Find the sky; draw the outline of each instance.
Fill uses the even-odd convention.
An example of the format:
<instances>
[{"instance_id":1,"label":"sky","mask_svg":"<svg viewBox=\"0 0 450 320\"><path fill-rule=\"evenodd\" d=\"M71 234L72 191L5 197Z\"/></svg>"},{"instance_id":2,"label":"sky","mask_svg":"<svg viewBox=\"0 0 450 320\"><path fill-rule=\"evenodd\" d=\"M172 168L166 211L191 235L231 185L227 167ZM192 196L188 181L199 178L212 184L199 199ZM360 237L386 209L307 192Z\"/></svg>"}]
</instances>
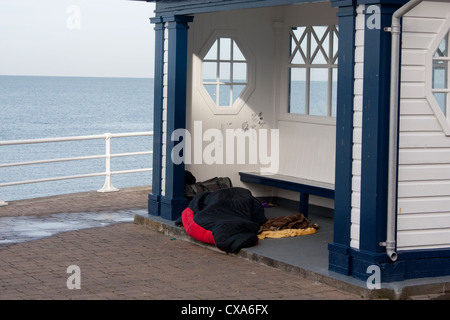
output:
<instances>
[{"instance_id":1,"label":"sky","mask_svg":"<svg viewBox=\"0 0 450 320\"><path fill-rule=\"evenodd\" d=\"M0 0L0 75L80 76L95 77L121 77L154 78L154 28L148 19L154 16L154 4L143 1L113 0Z\"/></svg>"}]
</instances>

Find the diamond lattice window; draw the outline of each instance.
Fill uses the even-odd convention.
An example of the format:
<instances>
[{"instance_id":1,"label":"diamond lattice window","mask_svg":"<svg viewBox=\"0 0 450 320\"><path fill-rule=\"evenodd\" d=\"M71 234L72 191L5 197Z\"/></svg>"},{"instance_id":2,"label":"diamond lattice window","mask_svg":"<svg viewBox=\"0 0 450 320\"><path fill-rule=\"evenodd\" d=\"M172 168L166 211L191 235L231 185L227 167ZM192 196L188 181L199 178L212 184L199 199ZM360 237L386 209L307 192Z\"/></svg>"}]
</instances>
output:
<instances>
[{"instance_id":1,"label":"diamond lattice window","mask_svg":"<svg viewBox=\"0 0 450 320\"><path fill-rule=\"evenodd\" d=\"M307 115L335 117L336 111L337 68L338 56L338 29L334 24L329 26L308 26L292 28L291 33L291 49L289 59L289 113Z\"/></svg>"}]
</instances>

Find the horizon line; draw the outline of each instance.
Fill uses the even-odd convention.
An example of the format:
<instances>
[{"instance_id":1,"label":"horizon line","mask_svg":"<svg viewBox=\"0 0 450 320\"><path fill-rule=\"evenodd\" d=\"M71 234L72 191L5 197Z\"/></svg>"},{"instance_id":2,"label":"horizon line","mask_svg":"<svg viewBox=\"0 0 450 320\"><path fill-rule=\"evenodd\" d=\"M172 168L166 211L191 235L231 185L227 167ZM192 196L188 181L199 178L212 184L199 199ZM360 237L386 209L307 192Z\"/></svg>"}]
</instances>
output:
<instances>
[{"instance_id":1,"label":"horizon line","mask_svg":"<svg viewBox=\"0 0 450 320\"><path fill-rule=\"evenodd\" d=\"M11 77L46 77L75 78L115 78L136 79L154 79L154 77L131 76L99 76L79 75L36 75L16 74L0 74L0 76Z\"/></svg>"}]
</instances>

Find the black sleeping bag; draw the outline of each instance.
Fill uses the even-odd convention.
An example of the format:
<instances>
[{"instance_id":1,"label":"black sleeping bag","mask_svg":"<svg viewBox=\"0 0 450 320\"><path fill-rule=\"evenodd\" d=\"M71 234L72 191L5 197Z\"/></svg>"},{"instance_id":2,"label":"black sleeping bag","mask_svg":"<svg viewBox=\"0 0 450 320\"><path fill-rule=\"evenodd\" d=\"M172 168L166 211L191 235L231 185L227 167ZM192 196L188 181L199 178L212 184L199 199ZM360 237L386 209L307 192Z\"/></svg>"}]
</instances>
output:
<instances>
[{"instance_id":1,"label":"black sleeping bag","mask_svg":"<svg viewBox=\"0 0 450 320\"><path fill-rule=\"evenodd\" d=\"M232 187L233 188L222 189L211 192L206 192L198 194L193 198L188 207L182 212L182 219L183 225L188 235L200 241L208 243L214 244L222 251L233 253L239 252L241 248L249 247L257 244L258 240L257 234L261 226L266 220L264 213L264 209L259 201L252 195L250 191L244 188Z\"/></svg>"}]
</instances>

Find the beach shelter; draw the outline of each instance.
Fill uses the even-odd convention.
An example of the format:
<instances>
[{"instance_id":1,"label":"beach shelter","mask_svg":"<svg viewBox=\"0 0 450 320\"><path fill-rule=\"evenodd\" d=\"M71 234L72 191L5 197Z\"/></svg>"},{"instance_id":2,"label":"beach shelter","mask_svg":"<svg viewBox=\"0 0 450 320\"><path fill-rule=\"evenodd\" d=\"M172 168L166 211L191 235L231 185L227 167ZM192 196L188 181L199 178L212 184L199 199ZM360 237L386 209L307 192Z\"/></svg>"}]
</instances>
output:
<instances>
[{"instance_id":1,"label":"beach shelter","mask_svg":"<svg viewBox=\"0 0 450 320\"><path fill-rule=\"evenodd\" d=\"M184 196L184 173L187 168L201 181L216 176L230 177L234 185L250 189L255 196L269 196L288 199L300 202L332 210L334 222L333 242L328 245L328 269L336 273L366 280L372 267L379 268L382 282L450 275L450 79L449 56L450 3L446 1L368 0L309 1L305 0L248 0L168 1L156 1L155 15L150 19L155 28L154 149L152 192L148 200L148 214L171 221L177 219L188 203ZM237 144L232 157L227 149L227 133L245 132L249 140L266 129L265 141L279 143L263 157L258 149L247 148L245 160L239 161ZM183 143L192 147L183 149L184 161L174 161L174 149L178 155ZM267 156L271 151L279 153L279 162ZM276 174L271 181L270 171Z\"/></svg>"}]
</instances>

